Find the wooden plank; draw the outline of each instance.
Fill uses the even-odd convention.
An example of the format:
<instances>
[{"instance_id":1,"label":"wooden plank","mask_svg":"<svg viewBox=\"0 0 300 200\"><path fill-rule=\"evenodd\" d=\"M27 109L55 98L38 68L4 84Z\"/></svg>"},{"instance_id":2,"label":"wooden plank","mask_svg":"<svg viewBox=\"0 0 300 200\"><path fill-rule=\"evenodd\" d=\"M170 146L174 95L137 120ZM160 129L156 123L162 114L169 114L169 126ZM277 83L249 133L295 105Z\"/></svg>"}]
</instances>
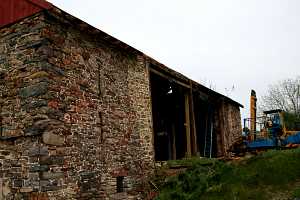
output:
<instances>
[{"instance_id":1,"label":"wooden plank","mask_svg":"<svg viewBox=\"0 0 300 200\"><path fill-rule=\"evenodd\" d=\"M191 139L190 122L190 114L189 97L189 93L185 93L185 120L186 136L186 155L187 157L191 157L192 153L191 155Z\"/></svg>"},{"instance_id":2,"label":"wooden plank","mask_svg":"<svg viewBox=\"0 0 300 200\"><path fill-rule=\"evenodd\" d=\"M225 115L225 107L224 103L225 105L224 99L221 103L221 108L219 113L220 119L221 125L220 123L221 131L221 141L222 145L221 143L222 151L223 155L221 156L225 156L226 152L225 147L225 143L226 127L227 129L225 122L226 124Z\"/></svg>"},{"instance_id":3,"label":"wooden plank","mask_svg":"<svg viewBox=\"0 0 300 200\"><path fill-rule=\"evenodd\" d=\"M184 87L189 89L190 87L189 85L182 82L173 78L170 76L166 75L163 73L150 67L149 66L150 71L162 77L168 79L166 80L171 80L176 83Z\"/></svg>"},{"instance_id":4,"label":"wooden plank","mask_svg":"<svg viewBox=\"0 0 300 200\"><path fill-rule=\"evenodd\" d=\"M189 96L190 104L190 112L191 110L190 114L191 126L191 139L192 149L192 153L193 155L197 155L197 135L195 119L195 112L194 107L193 94L192 81L190 81L190 92Z\"/></svg>"},{"instance_id":5,"label":"wooden plank","mask_svg":"<svg viewBox=\"0 0 300 200\"><path fill-rule=\"evenodd\" d=\"M207 138L206 139L208 132L208 112L206 109L205 120L205 128L204 135L205 133L204 142L203 156L206 156L206 144L207 146L206 142Z\"/></svg>"},{"instance_id":6,"label":"wooden plank","mask_svg":"<svg viewBox=\"0 0 300 200\"><path fill-rule=\"evenodd\" d=\"M172 124L172 159L175 160L176 160L176 135L175 124Z\"/></svg>"}]
</instances>

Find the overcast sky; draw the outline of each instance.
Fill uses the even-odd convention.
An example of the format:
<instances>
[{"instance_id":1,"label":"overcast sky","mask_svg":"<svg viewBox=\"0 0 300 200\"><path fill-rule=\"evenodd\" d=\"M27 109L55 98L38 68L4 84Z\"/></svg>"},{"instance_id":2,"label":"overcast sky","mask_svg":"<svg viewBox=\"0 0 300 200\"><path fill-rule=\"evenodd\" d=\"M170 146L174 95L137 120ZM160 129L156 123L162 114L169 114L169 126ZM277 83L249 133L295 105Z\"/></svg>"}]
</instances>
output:
<instances>
[{"instance_id":1,"label":"overcast sky","mask_svg":"<svg viewBox=\"0 0 300 200\"><path fill-rule=\"evenodd\" d=\"M293 78L300 74L300 0L294 0L125 0L49 0L56 6L128 44L140 50L158 61L204 85L211 86L217 91L232 98L245 106L242 110L242 117L248 117L250 89L256 89L258 98L266 92L268 85L285 78Z\"/></svg>"}]
</instances>

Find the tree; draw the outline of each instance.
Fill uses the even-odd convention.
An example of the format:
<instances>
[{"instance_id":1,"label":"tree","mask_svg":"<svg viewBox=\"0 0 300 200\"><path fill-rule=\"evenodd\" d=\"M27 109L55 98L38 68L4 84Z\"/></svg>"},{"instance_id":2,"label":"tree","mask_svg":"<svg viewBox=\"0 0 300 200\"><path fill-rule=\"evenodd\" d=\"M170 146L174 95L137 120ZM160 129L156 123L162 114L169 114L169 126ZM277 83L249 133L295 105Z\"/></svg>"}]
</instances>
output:
<instances>
[{"instance_id":1,"label":"tree","mask_svg":"<svg viewBox=\"0 0 300 200\"><path fill-rule=\"evenodd\" d=\"M262 98L261 105L262 110L280 109L286 112L295 114L300 115L300 76L299 76L294 79L287 79L280 81L276 84L270 85L266 95L265 94Z\"/></svg>"}]
</instances>

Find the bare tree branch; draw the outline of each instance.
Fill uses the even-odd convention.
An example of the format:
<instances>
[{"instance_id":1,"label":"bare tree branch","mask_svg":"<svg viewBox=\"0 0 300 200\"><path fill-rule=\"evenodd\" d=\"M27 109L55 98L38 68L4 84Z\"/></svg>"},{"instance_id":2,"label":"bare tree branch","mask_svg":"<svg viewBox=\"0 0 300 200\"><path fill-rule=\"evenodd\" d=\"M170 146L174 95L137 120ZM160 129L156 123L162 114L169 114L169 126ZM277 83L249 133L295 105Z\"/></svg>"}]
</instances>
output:
<instances>
[{"instance_id":1,"label":"bare tree branch","mask_svg":"<svg viewBox=\"0 0 300 200\"><path fill-rule=\"evenodd\" d=\"M272 85L270 85L266 95L263 96L260 105L260 109L264 110L277 109L281 109L287 112L291 112L300 115L300 76L293 79L288 79L284 80Z\"/></svg>"}]
</instances>

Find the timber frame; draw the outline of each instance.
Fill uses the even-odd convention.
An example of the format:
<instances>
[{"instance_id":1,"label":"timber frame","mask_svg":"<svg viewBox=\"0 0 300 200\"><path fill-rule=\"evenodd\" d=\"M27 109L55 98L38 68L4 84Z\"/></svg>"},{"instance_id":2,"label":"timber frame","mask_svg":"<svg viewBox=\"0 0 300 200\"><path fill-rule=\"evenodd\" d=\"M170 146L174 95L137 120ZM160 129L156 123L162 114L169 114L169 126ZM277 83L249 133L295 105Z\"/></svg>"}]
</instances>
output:
<instances>
[{"instance_id":1,"label":"timber frame","mask_svg":"<svg viewBox=\"0 0 300 200\"><path fill-rule=\"evenodd\" d=\"M223 103L226 102L238 107L242 107L242 105L225 96L218 93L192 80L177 72L172 70L165 66L148 57L147 65L150 76L150 84L152 101L154 101L155 96L153 80L151 80L151 76L155 76L165 80L179 88L181 88L184 101L183 107L184 113L178 113L184 116L184 121L179 122L184 124L184 130L179 130L182 132L176 134L185 134L184 149L185 153L184 157L198 156L211 157L216 157L225 155L226 151L224 147L225 140L223 135L226 134L226 126L224 117L224 108ZM170 129L169 130L171 136L167 137L169 141L169 148L165 148L166 142L164 145L160 144L166 151L170 150L169 156L166 155L161 157L156 154L160 154L164 150L155 151L157 161L183 158L183 156L178 156L178 145L175 137L176 133L175 127L178 121L173 121ZM153 133L154 143L155 149L159 148L157 140L159 140L157 134L162 134L157 131L155 127L158 126L155 112L161 112L155 108L155 103L152 102L152 109ZM204 110L205 105L199 110L199 99L206 99L202 101L207 103L211 109L205 113L201 113L201 109ZM199 124L200 120L205 121L205 131ZM218 124L215 123L217 117ZM205 137L200 135L205 133ZM166 135L169 133L163 133Z\"/></svg>"}]
</instances>

